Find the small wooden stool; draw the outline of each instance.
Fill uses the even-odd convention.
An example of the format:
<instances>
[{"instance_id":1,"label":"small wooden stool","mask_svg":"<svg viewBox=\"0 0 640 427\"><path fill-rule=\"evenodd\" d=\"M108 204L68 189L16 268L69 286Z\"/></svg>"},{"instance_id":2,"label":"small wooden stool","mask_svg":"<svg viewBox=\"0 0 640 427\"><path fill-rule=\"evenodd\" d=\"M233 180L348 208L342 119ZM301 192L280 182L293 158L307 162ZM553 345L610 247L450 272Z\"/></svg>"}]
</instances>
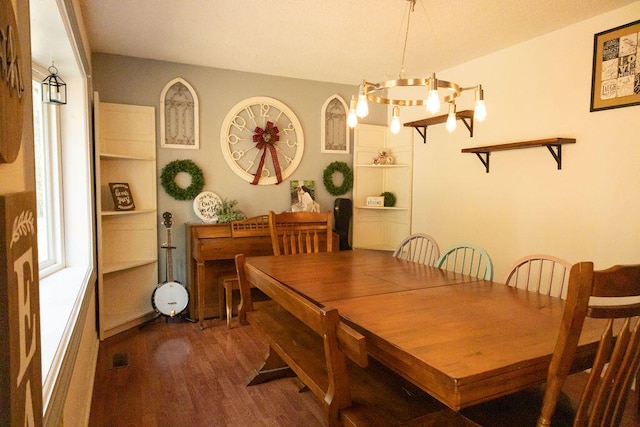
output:
<instances>
[{"instance_id":1,"label":"small wooden stool","mask_svg":"<svg viewBox=\"0 0 640 427\"><path fill-rule=\"evenodd\" d=\"M222 313L226 313L226 320L227 328L231 329L231 321L233 313L233 290L239 290L239 282L236 275L225 275L219 277L218 282L219 308L220 315L222 316Z\"/></svg>"}]
</instances>

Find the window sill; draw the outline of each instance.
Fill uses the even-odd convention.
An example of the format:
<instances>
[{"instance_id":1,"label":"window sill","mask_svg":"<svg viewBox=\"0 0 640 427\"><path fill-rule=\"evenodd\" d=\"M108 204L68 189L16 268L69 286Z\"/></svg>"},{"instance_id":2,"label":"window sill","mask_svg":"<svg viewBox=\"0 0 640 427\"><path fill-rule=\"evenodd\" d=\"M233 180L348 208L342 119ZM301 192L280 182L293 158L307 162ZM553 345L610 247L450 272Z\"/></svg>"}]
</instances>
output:
<instances>
[{"instance_id":1,"label":"window sill","mask_svg":"<svg viewBox=\"0 0 640 427\"><path fill-rule=\"evenodd\" d=\"M46 407L58 377L82 304L82 300L91 277L91 268L65 268L40 280L40 317L41 339L41 352L43 387L43 400Z\"/></svg>"}]
</instances>

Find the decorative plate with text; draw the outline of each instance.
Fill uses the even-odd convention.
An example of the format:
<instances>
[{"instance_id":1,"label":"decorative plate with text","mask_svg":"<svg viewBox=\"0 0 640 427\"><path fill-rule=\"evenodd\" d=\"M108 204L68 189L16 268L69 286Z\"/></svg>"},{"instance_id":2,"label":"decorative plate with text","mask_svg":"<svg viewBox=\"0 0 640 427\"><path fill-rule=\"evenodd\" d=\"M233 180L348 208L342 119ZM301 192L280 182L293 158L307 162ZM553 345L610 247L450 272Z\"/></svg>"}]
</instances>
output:
<instances>
[{"instance_id":1,"label":"decorative plate with text","mask_svg":"<svg viewBox=\"0 0 640 427\"><path fill-rule=\"evenodd\" d=\"M206 223L217 223L218 218L215 212L217 207L221 202L221 198L213 192L205 191L196 196L193 203L194 211L201 220Z\"/></svg>"}]
</instances>

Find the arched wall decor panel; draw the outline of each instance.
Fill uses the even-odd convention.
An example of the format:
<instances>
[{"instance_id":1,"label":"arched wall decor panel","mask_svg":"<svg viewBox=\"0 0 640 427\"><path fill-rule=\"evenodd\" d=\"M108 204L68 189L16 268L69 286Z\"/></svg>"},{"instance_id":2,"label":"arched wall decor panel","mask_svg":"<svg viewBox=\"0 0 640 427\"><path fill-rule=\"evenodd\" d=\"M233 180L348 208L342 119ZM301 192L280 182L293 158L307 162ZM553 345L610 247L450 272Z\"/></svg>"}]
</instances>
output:
<instances>
[{"instance_id":1,"label":"arched wall decor panel","mask_svg":"<svg viewBox=\"0 0 640 427\"><path fill-rule=\"evenodd\" d=\"M347 116L348 108L346 103L340 95L334 94L326 100L322 108L321 121L321 137L322 135L321 150L322 153L349 153L350 145L350 133L347 124Z\"/></svg>"},{"instance_id":2,"label":"arched wall decor panel","mask_svg":"<svg viewBox=\"0 0 640 427\"><path fill-rule=\"evenodd\" d=\"M182 78L175 78L165 85L161 94L161 147L166 148L191 149L199 149L199 109L198 98L192 86Z\"/></svg>"}]
</instances>

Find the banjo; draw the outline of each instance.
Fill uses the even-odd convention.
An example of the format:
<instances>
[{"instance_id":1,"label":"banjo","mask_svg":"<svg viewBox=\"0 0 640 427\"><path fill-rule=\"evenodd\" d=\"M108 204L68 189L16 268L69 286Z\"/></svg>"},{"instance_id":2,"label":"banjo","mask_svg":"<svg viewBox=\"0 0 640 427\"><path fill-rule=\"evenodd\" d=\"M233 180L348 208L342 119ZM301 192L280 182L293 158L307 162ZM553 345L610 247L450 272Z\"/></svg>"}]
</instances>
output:
<instances>
[{"instance_id":1,"label":"banjo","mask_svg":"<svg viewBox=\"0 0 640 427\"><path fill-rule=\"evenodd\" d=\"M167 243L163 246L166 250L167 264L167 281L157 286L152 295L152 307L159 313L166 316L173 317L182 313L187 307L189 300L189 295L187 290L180 282L174 281L173 275L172 256L172 249L174 249L171 242L171 236L172 214L169 212L163 212L163 223L167 230Z\"/></svg>"}]
</instances>

